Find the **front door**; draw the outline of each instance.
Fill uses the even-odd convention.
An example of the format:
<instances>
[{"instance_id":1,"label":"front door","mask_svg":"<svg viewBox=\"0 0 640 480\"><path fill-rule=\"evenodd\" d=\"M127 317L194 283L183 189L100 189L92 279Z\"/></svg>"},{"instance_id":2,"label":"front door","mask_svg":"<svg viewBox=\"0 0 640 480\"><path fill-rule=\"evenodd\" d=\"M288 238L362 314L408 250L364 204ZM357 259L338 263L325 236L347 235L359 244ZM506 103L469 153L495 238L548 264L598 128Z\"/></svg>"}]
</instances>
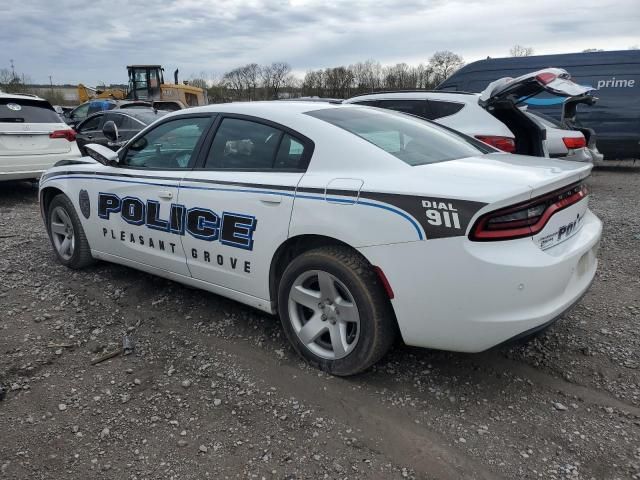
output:
<instances>
[{"instance_id":1,"label":"front door","mask_svg":"<svg viewBox=\"0 0 640 480\"><path fill-rule=\"evenodd\" d=\"M269 299L269 272L271 260L276 250L287 238L296 187L304 172L313 148L310 140L282 126L251 117L226 115L219 118L217 128L209 149L198 168L186 174L181 182L180 201L187 210L187 234L182 238L188 265L193 277L265 300Z\"/></svg>"},{"instance_id":2,"label":"front door","mask_svg":"<svg viewBox=\"0 0 640 480\"><path fill-rule=\"evenodd\" d=\"M181 178L193 167L203 137L211 123L211 115L181 117L164 121L142 136L135 139L121 152L118 167L106 167L98 172L95 179L96 185L99 224L98 240L92 243L95 249L120 257L132 262L144 264L187 276L189 275L181 239L185 229L184 218L186 212L178 197L178 189Z\"/></svg>"}]
</instances>

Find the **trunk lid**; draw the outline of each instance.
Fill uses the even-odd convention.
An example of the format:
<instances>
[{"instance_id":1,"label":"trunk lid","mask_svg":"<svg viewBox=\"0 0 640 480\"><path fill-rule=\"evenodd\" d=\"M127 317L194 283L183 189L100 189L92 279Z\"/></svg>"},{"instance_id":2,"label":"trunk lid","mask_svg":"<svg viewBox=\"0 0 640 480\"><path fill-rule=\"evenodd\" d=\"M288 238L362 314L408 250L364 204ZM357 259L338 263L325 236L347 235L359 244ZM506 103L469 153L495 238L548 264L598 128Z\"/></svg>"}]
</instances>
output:
<instances>
[{"instance_id":1,"label":"trunk lid","mask_svg":"<svg viewBox=\"0 0 640 480\"><path fill-rule=\"evenodd\" d=\"M448 176L447 188L455 187L462 184L462 189L471 192L478 191L479 195L477 199L490 203L502 200L518 192L522 193L527 192L529 197L541 195L579 181L589 175L593 166L589 164L502 153L494 153L485 155L454 160L412 168L423 169L426 176L442 181ZM475 187L470 190L471 184ZM451 181L454 176L456 181Z\"/></svg>"},{"instance_id":2,"label":"trunk lid","mask_svg":"<svg viewBox=\"0 0 640 480\"><path fill-rule=\"evenodd\" d=\"M587 94L568 98L564 101L562 110L561 123L573 129L575 124L578 105L583 104L591 106L597 102L597 97Z\"/></svg>"},{"instance_id":3,"label":"trunk lid","mask_svg":"<svg viewBox=\"0 0 640 480\"><path fill-rule=\"evenodd\" d=\"M590 87L586 87L573 82L567 70L556 68L546 68L515 78L505 77L490 83L480 95L478 104L485 107L502 100L509 99L516 103L523 98L530 98L544 91L554 95L570 97L581 96L594 89Z\"/></svg>"},{"instance_id":4,"label":"trunk lid","mask_svg":"<svg viewBox=\"0 0 640 480\"><path fill-rule=\"evenodd\" d=\"M64 123L40 123L36 124L22 123L0 123L0 156L46 155L47 154L61 154L71 152L72 143L64 138L49 138L50 133L57 130L66 130L70 128Z\"/></svg>"}]
</instances>

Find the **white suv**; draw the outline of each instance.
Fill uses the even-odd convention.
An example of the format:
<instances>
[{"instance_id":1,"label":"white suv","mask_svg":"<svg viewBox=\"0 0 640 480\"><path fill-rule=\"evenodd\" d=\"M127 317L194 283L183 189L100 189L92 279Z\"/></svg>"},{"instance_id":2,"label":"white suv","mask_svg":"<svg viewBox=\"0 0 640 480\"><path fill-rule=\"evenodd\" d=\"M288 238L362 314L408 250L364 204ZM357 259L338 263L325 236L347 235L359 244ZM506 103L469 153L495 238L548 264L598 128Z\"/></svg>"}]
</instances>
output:
<instances>
[{"instance_id":1,"label":"white suv","mask_svg":"<svg viewBox=\"0 0 640 480\"><path fill-rule=\"evenodd\" d=\"M414 91L386 92L356 96L346 100L344 103L359 104L400 111L431 120L476 138L506 152L527 155L549 157L545 128L530 118L517 107L522 98L529 98L543 92L570 97L583 95L590 90L571 81L569 74L563 69L549 68L521 76L515 79L505 78L492 82L481 94L475 93L431 91Z\"/></svg>"},{"instance_id":2,"label":"white suv","mask_svg":"<svg viewBox=\"0 0 640 480\"><path fill-rule=\"evenodd\" d=\"M48 101L36 96L28 95L8 94L0 92L0 180L38 179L44 171L51 167L60 160L82 157L75 141L75 131L64 122L55 111Z\"/></svg>"}]
</instances>

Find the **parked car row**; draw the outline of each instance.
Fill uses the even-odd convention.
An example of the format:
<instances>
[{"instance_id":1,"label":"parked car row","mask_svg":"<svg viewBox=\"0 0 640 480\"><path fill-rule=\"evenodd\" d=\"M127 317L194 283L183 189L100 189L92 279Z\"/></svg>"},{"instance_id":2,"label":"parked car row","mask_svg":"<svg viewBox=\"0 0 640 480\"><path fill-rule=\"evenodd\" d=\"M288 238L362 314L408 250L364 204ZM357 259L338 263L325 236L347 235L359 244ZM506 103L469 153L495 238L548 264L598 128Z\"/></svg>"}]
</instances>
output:
<instances>
[{"instance_id":1,"label":"parked car row","mask_svg":"<svg viewBox=\"0 0 640 480\"><path fill-rule=\"evenodd\" d=\"M102 99L95 99L86 102L65 113L63 118L66 123L75 128L80 123L95 113L117 109L152 108L152 103L145 101L132 101L124 100Z\"/></svg>"},{"instance_id":2,"label":"parked car row","mask_svg":"<svg viewBox=\"0 0 640 480\"><path fill-rule=\"evenodd\" d=\"M589 98L594 103L593 97L587 95L591 88L578 85L570 80L570 75L565 70L550 68L527 74L515 79L507 78L497 80L488 85L482 93L427 91L386 92L356 96L344 102L353 104L366 105L400 111L433 121L464 133L509 153L547 157L561 157L578 161L590 161L602 159L595 145L595 134L591 132L589 146L583 133L568 126L550 122L537 117L519 107L523 98L531 98L544 92L549 94L573 98ZM568 101L567 105L572 108L575 116L575 104Z\"/></svg>"},{"instance_id":3,"label":"parked car row","mask_svg":"<svg viewBox=\"0 0 640 480\"><path fill-rule=\"evenodd\" d=\"M640 159L640 50L629 49L621 51L606 51L504 58L489 58L467 64L440 84L437 89L444 92L471 91L480 91L498 77L517 77L529 72L545 68L551 65L563 68L570 72L575 82L593 88L598 99L596 104L588 108L581 109L579 123L594 130L598 136L598 146L605 159ZM564 105L564 97L544 94L533 98L526 98L522 101L532 111L544 113L554 118L561 118Z\"/></svg>"},{"instance_id":4,"label":"parked car row","mask_svg":"<svg viewBox=\"0 0 640 480\"><path fill-rule=\"evenodd\" d=\"M394 110L436 122L506 152L533 156L561 158L576 161L597 161L602 159L596 144L596 133L591 129L580 127L576 120L577 106L582 104L593 105L597 99L589 94L591 87L579 85L572 81L568 72L562 69L548 68L514 78L503 78L493 81L480 93L440 91L395 91L361 95L345 100L313 98L300 100L313 102L344 103ZM35 178L60 155L71 157L86 154L86 144L95 143L117 150L144 128L168 112L153 110L151 102L104 99L91 100L71 110L58 106L54 108L44 100L30 95L13 96L14 111L4 106L4 120L0 119L0 158L3 165L2 178L24 178ZM539 112L530 111L522 101L529 100L542 93L563 98L562 118L558 121ZM56 138L44 139L44 133L51 132L61 136L61 130L68 132L64 138L69 143L62 148ZM65 120L69 127L63 127L56 112ZM56 120L47 124L35 118ZM29 156L29 149L35 149L33 156ZM9 101L9 96L5 95L5 106ZM32 118L32 111L41 113Z\"/></svg>"}]
</instances>

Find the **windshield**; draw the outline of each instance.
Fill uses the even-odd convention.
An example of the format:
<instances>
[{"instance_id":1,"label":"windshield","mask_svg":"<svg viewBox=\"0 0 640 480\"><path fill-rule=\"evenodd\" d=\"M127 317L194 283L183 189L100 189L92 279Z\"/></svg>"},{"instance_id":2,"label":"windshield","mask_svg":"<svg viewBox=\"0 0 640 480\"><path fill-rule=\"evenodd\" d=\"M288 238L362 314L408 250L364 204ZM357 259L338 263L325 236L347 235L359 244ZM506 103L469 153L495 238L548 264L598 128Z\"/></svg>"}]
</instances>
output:
<instances>
[{"instance_id":1,"label":"windshield","mask_svg":"<svg viewBox=\"0 0 640 480\"><path fill-rule=\"evenodd\" d=\"M2 98L0 101L0 122L21 123L62 123L62 121L51 105L47 101L16 98Z\"/></svg>"},{"instance_id":2,"label":"windshield","mask_svg":"<svg viewBox=\"0 0 640 480\"><path fill-rule=\"evenodd\" d=\"M444 161L480 155L494 150L485 149L473 143L463 136L435 125L419 118L392 111L374 108L360 107L338 107L307 112L307 114L341 128L368 141L406 163L413 166Z\"/></svg>"}]
</instances>

